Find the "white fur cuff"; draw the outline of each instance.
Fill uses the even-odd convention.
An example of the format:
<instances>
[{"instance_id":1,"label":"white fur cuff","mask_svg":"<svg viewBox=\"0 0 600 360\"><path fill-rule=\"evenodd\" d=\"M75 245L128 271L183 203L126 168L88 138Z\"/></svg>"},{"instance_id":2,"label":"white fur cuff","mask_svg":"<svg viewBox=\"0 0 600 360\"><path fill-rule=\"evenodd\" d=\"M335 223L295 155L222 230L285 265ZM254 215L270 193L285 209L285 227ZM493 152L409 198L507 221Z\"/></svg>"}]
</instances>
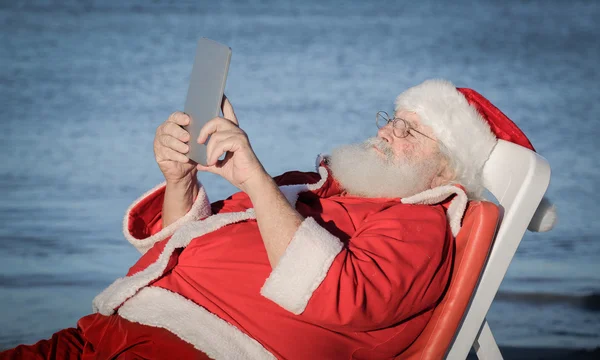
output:
<instances>
[{"instance_id":1,"label":"white fur cuff","mask_svg":"<svg viewBox=\"0 0 600 360\"><path fill-rule=\"evenodd\" d=\"M324 279L337 254L341 251L343 245L340 240L322 227L312 218L308 217L301 224L278 264L272 272L261 290L263 296L273 301L285 309L297 315L304 311L313 293Z\"/></svg>"},{"instance_id":2,"label":"white fur cuff","mask_svg":"<svg viewBox=\"0 0 600 360\"><path fill-rule=\"evenodd\" d=\"M155 196L156 193L165 191L166 182L163 182L141 196L130 205L125 214L123 222L123 232L126 239L143 254L151 248L155 243L172 235L179 227L185 223L198 220L212 215L209 199L204 188L199 182L199 191L196 199L189 212L175 222L164 228L155 234L144 239L139 239L133 236L129 230L129 223L131 211L144 199L150 196Z\"/></svg>"}]
</instances>

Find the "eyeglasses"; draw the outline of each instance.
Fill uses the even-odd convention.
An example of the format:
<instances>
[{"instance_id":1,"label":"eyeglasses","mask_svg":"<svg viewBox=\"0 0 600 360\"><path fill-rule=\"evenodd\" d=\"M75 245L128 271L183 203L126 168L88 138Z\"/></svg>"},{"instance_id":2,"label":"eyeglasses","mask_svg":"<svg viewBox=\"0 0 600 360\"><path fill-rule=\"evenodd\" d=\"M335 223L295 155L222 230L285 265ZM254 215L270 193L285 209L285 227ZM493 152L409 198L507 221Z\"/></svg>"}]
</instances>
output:
<instances>
[{"instance_id":1,"label":"eyeglasses","mask_svg":"<svg viewBox=\"0 0 600 360\"><path fill-rule=\"evenodd\" d=\"M420 134L425 137L437 143L437 141L426 135L411 127L405 119L399 118L390 118L387 112L383 111L378 111L376 115L376 126L380 129L385 126L391 122L392 124L394 137L395 136L399 138L404 138L409 135L414 136L411 132L413 131Z\"/></svg>"}]
</instances>

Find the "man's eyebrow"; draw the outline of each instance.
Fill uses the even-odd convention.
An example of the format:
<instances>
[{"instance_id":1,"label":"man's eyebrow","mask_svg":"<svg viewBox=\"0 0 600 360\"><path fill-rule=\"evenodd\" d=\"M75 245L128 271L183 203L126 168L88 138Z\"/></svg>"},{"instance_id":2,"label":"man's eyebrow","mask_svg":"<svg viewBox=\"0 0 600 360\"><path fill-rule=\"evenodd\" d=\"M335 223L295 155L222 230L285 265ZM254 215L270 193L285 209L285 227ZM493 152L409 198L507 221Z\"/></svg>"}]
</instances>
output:
<instances>
[{"instance_id":1,"label":"man's eyebrow","mask_svg":"<svg viewBox=\"0 0 600 360\"><path fill-rule=\"evenodd\" d=\"M401 119L405 121L408 125L409 127L413 129L418 130L418 129L413 122L404 117L400 116L396 116L393 118L397 119Z\"/></svg>"}]
</instances>

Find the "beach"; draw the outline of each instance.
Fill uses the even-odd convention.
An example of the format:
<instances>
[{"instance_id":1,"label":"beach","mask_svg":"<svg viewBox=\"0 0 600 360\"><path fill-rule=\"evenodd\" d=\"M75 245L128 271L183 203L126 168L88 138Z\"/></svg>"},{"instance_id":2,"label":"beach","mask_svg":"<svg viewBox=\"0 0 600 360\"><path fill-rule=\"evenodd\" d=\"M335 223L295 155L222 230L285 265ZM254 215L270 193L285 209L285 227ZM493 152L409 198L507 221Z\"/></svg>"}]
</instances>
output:
<instances>
[{"instance_id":1,"label":"beach","mask_svg":"<svg viewBox=\"0 0 600 360\"><path fill-rule=\"evenodd\" d=\"M600 92L597 62L600 57L600 6L594 1L551 2L539 1L422 2L411 4L392 1L373 2L265 1L172 4L168 2L69 1L57 3L40 0L0 4L0 149L3 155L0 175L0 349L37 341L64 327L74 326L79 318L91 312L91 300L117 278L123 276L140 255L122 236L122 223L125 210L136 198L163 180L153 157L152 143L156 127L174 111L183 109L197 40L204 36L231 46L232 56L226 91L261 163L274 176L290 170L313 171L316 156L337 146L360 141L376 133L375 112L393 109L395 97L402 91L429 78L445 78L483 94L516 122L553 169L547 196L557 205L559 219L555 229L547 233L526 233L486 318L507 359L599 359L600 333L600 221L600 196L595 188L600 181ZM200 174L212 202L230 196L237 189L212 174Z\"/></svg>"}]
</instances>

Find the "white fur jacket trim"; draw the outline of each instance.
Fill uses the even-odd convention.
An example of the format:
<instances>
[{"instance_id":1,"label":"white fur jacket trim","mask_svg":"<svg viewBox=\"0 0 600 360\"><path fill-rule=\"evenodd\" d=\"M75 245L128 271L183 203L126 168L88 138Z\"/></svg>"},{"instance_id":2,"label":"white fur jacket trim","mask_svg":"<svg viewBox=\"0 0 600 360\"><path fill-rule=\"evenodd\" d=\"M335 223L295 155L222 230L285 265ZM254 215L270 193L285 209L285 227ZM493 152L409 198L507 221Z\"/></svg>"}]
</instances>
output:
<instances>
[{"instance_id":1,"label":"white fur jacket trim","mask_svg":"<svg viewBox=\"0 0 600 360\"><path fill-rule=\"evenodd\" d=\"M455 193L456 197L451 202L446 214L448 218L452 232L455 238L457 236L461 228L462 219L464 215L467 206L468 200L466 193L460 187L453 185L445 185L430 189L409 197L401 199L401 202L405 204L423 204L428 205L440 203Z\"/></svg>"},{"instance_id":2,"label":"white fur jacket trim","mask_svg":"<svg viewBox=\"0 0 600 360\"><path fill-rule=\"evenodd\" d=\"M254 209L249 209L244 212L218 214L209 217L202 221L188 222L175 231L156 261L143 270L130 276L116 279L113 283L93 299L93 310L104 315L110 315L114 313L114 309L120 305L129 298L135 295L139 290L158 278L162 275L174 250L178 248L183 248L187 246L191 240L218 229L226 225L249 219L255 218Z\"/></svg>"},{"instance_id":3,"label":"white fur jacket trim","mask_svg":"<svg viewBox=\"0 0 600 360\"><path fill-rule=\"evenodd\" d=\"M142 289L139 293L124 304L118 311L119 315L130 321L166 329L214 359L274 359L276 358L257 341L242 332L237 328L189 300L177 294L162 288L150 287Z\"/></svg>"}]
</instances>

